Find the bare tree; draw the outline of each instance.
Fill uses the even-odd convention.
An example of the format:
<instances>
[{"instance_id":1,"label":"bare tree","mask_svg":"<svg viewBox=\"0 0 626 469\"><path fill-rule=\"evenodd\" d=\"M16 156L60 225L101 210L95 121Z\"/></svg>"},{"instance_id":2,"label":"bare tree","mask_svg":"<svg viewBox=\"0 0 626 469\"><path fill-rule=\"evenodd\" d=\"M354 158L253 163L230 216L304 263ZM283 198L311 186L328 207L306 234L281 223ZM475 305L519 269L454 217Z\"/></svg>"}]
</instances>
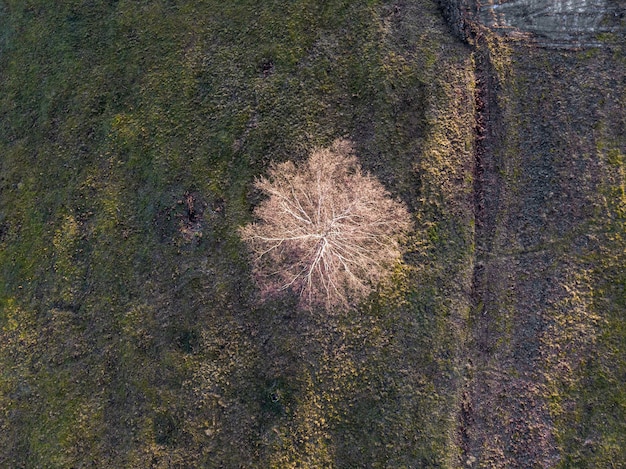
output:
<instances>
[{"instance_id":1,"label":"bare tree","mask_svg":"<svg viewBox=\"0 0 626 469\"><path fill-rule=\"evenodd\" d=\"M258 221L241 228L240 233L253 254L254 274L264 297L290 288L299 294L301 305L323 304L329 307L339 304L345 305L366 295L386 275L400 256L399 239L410 227L410 215L403 204L391 198L382 185L372 175L362 173L349 141L337 140L330 148L314 150L302 165L287 162L271 166L268 177L257 180L256 187L269 196L255 208L254 214Z\"/></svg>"}]
</instances>

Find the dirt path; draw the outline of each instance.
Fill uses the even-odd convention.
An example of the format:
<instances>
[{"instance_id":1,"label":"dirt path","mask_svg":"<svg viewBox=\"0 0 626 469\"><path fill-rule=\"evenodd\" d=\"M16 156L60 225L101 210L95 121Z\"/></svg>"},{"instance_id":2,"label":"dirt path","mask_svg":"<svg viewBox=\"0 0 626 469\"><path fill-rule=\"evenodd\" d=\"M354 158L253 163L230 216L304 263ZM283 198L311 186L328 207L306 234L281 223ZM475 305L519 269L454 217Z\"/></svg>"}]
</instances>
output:
<instances>
[{"instance_id":1,"label":"dirt path","mask_svg":"<svg viewBox=\"0 0 626 469\"><path fill-rule=\"evenodd\" d=\"M597 357L596 342L601 335L601 316L591 303L596 284L603 282L603 274L595 274L600 256L610 251L600 242L608 225L603 197L615 178L603 154L621 154L619 148L623 110L620 100L612 97L624 84L620 64L610 52L611 42L587 53L561 44L557 50L548 48L555 45L525 38L510 39L475 22L477 12L471 9L472 1L444 2L444 10L453 29L472 46L475 65L475 161L473 183L475 254L471 298L472 308L467 327L465 382L459 410L458 439L462 452L460 465L467 467L551 467L583 460L567 459L583 445L601 445L603 428L589 426L570 429L571 423L592 414L592 407L584 407L576 384L590 379L584 365ZM586 390L591 399L602 400L593 391ZM573 442L568 443L561 436L568 431Z\"/></svg>"},{"instance_id":2,"label":"dirt path","mask_svg":"<svg viewBox=\"0 0 626 469\"><path fill-rule=\"evenodd\" d=\"M515 255L502 251L496 239L500 221L499 216L504 210L502 196L506 183L501 176L503 167L501 149L503 116L496 91L500 85L485 42L480 36L475 36L476 86L476 130L474 184L475 237L475 261L472 288L472 307L468 336L467 383L463 395L460 416L460 434L464 463L471 467L521 467L538 465L545 467L552 466L557 458L548 410L542 398L544 385L536 373L542 332L545 326L541 313L541 298L533 299L532 290L545 291L546 287L535 272L525 271L533 281L522 283L523 271L532 266L541 267L543 259L528 260L536 254L523 253ZM522 311L523 315L513 313Z\"/></svg>"},{"instance_id":3,"label":"dirt path","mask_svg":"<svg viewBox=\"0 0 626 469\"><path fill-rule=\"evenodd\" d=\"M493 61L494 37L479 26L473 25L464 30L474 49L475 67L475 136L475 156L473 197L475 220L475 258L471 297L472 307L468 327L466 383L462 396L459 418L459 438L462 451L461 463L468 467L553 467L559 458L550 415L545 398L546 384L541 372L541 342L547 323L543 313L546 298L559 296L551 288L550 267L554 262L554 253L541 248L539 240L530 235L524 244L524 227L510 224L511 208L519 202L518 197L527 197L526 204L543 204L542 194L549 192L550 178L535 177L527 188L529 192L525 195L508 186L506 176L511 164L505 157L508 136L506 106L501 104L502 70ZM526 220L526 225L541 224L530 211L517 214ZM522 240L522 246L507 242L508 239ZM542 169L549 171L549 163Z\"/></svg>"}]
</instances>

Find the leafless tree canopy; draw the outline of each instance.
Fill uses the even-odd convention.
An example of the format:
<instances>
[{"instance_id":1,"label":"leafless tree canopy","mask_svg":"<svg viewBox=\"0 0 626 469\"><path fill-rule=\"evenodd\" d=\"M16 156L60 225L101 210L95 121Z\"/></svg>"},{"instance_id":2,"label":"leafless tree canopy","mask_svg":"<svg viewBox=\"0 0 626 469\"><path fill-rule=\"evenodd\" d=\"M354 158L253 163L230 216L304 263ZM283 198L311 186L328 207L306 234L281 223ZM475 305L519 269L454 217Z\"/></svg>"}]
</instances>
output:
<instances>
[{"instance_id":1,"label":"leafless tree canopy","mask_svg":"<svg viewBox=\"0 0 626 469\"><path fill-rule=\"evenodd\" d=\"M331 307L364 297L387 273L400 256L399 237L410 228L410 217L404 205L392 199L381 184L371 175L362 173L349 141L337 140L330 148L314 150L306 162L297 166L290 162L275 165L269 171L268 177L257 180L256 187L268 196L253 212L259 221L241 228L241 235L253 254L254 273L263 294L267 296L290 288L300 294L301 305L322 304Z\"/></svg>"}]
</instances>

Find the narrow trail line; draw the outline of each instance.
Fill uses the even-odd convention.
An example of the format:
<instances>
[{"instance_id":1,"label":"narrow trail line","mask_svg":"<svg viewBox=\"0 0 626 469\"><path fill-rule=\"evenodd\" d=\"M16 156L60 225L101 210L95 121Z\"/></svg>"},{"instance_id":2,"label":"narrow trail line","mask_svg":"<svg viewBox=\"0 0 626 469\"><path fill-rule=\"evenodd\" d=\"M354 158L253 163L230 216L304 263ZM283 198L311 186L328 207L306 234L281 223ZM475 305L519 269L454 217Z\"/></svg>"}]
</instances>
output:
<instances>
[{"instance_id":1,"label":"narrow trail line","mask_svg":"<svg viewBox=\"0 0 626 469\"><path fill-rule=\"evenodd\" d=\"M485 310L486 297L485 259L489 256L493 231L492 215L499 191L493 178L494 161L490 146L492 137L491 112L495 105L492 89L492 78L488 56L475 45L474 57L475 65L474 77L475 87L474 98L475 114L474 131L475 135L474 152L473 185L474 237L475 249L471 288L471 308L468 329L468 353L466 365L466 379L461 399L459 418L459 437L462 454L462 463L471 467L480 457L481 438L476 438L477 433L476 426L481 424L476 413L475 379L474 370L486 364L490 348L489 322Z\"/></svg>"},{"instance_id":2,"label":"narrow trail line","mask_svg":"<svg viewBox=\"0 0 626 469\"><path fill-rule=\"evenodd\" d=\"M542 267L528 266L534 261L523 254L508 258L502 255L508 247L501 235L495 236L502 229L510 236L518 237L517 233L501 215L508 214L509 198L517 196L508 189L504 171L506 165L502 152L507 140L506 104L501 104L499 95L504 86L492 60L494 49L489 33L481 27L469 24L463 32L473 50L475 94L473 192L474 232L474 254L470 298L471 308L467 325L465 352L465 377L459 406L457 439L461 450L460 464L465 467L507 467L519 465L549 467L555 459L552 425L543 398L543 383L536 373L542 332L545 326L540 307L544 299L535 296L534 287L548 288L539 282Z\"/></svg>"}]
</instances>

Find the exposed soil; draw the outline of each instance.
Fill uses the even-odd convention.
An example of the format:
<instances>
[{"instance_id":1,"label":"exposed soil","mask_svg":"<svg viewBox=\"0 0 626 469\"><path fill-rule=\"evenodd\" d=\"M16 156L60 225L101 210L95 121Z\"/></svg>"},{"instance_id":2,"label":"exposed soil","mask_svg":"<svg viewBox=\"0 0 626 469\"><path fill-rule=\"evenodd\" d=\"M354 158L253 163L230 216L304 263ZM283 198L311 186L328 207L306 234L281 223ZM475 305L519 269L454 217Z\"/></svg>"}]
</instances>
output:
<instances>
[{"instance_id":1,"label":"exposed soil","mask_svg":"<svg viewBox=\"0 0 626 469\"><path fill-rule=\"evenodd\" d=\"M505 183L502 179L503 160L497 152L505 130L500 126L504 121L496 92L500 84L489 54L488 45L480 30L476 30L473 39L475 54L475 84L476 134L474 180L475 254L471 296L472 309L469 317L466 382L460 405L459 432L463 463L470 467L507 467L552 466L558 456L551 429L549 414L541 397L542 382L534 377L540 337L543 326L541 317L532 311L539 311L538 305L522 304L521 308L527 316L513 334L503 323L510 312L503 310L502 294L519 286L514 279L520 274L513 265L523 260L515 256L501 257L498 247L494 247L494 239L499 222L498 215L502 210L500 197ZM533 288L542 289L541 283L533 280ZM511 341L519 341L519 348L515 349Z\"/></svg>"},{"instance_id":2,"label":"exposed soil","mask_svg":"<svg viewBox=\"0 0 626 469\"><path fill-rule=\"evenodd\" d=\"M469 467L554 467L564 462L549 397L555 377L566 381L576 374L585 350L597 334L590 311L578 316L567 308L568 298L580 285L572 286L572 278L589 267L586 260L598 246L589 242L606 170L601 160L593 157L600 140L592 128L609 115L619 115L619 102L606 106L605 100L619 84L608 79L607 72L614 68L608 54L587 64L577 52L562 52L562 48L598 45L580 41L590 36L587 31L557 44L553 35L503 39L497 26L480 24L470 2L444 2L443 9L454 30L473 47L475 63L475 159L473 191L475 236L475 254L471 296L472 310L469 317L465 382L459 405L458 441L462 452L460 464ZM564 358L562 342L569 333L554 326L560 314L576 318L577 326L590 335L577 337L578 350L570 348ZM591 76L597 81L592 87L582 86ZM557 45L561 51L548 49ZM537 41L545 48L536 48Z\"/></svg>"}]
</instances>

